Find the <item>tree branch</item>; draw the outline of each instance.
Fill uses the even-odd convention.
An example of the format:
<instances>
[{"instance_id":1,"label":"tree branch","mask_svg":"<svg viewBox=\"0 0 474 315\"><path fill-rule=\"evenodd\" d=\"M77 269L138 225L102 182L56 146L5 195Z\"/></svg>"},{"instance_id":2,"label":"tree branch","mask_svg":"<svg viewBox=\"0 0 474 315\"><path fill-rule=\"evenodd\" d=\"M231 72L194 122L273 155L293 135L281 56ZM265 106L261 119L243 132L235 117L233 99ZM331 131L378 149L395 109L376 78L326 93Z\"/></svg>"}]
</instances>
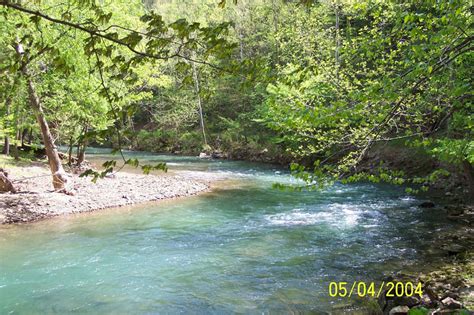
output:
<instances>
[{"instance_id":1,"label":"tree branch","mask_svg":"<svg viewBox=\"0 0 474 315\"><path fill-rule=\"evenodd\" d=\"M193 59L180 54L180 50L173 54L169 55L164 55L154 54L135 49L134 46L119 39L115 38L99 29L87 28L82 25L68 21L49 16L39 11L26 8L18 4L12 3L7 0L0 1L0 5L6 7L25 13L29 15L36 16L53 23L63 25L86 33L92 36L96 36L119 45L125 47L137 55L152 59L161 60L165 60L173 58L181 58L193 62L206 65L220 71L231 73L232 72L228 70L206 61L202 60ZM129 30L139 34L140 32ZM147 38L152 36L146 34Z\"/></svg>"}]
</instances>

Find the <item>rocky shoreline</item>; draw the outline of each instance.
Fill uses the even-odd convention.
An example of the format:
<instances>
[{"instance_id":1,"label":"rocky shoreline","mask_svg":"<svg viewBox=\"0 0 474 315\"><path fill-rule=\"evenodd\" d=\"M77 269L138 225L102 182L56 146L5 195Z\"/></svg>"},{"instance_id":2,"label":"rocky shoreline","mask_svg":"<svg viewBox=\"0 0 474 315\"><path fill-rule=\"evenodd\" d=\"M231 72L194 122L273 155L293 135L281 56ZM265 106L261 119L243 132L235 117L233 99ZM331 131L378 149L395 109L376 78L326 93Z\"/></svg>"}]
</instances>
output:
<instances>
[{"instance_id":1,"label":"rocky shoreline","mask_svg":"<svg viewBox=\"0 0 474 315\"><path fill-rule=\"evenodd\" d=\"M357 315L361 314L384 315L404 315L467 314L474 314L474 206L462 205L453 206L444 206L447 220L454 220L459 224L455 230L438 232L431 245L424 249L422 254L426 257L407 269L386 275L378 279L376 284L399 283L405 285L410 282L414 287L421 283L421 295L416 292L410 295L403 294L399 296L395 295L393 289L389 292L386 285L377 299L368 295L364 298L355 298L350 304L335 305L334 314L343 313ZM418 205L422 207L435 207L435 203L428 202Z\"/></svg>"},{"instance_id":2,"label":"rocky shoreline","mask_svg":"<svg viewBox=\"0 0 474 315\"><path fill-rule=\"evenodd\" d=\"M422 296L388 297L386 290L377 301L379 308L379 314L471 314L474 307L474 208L470 206L444 206L447 220L453 220L459 223L457 230L439 233L431 246L425 252L436 252L440 257L431 268L415 272L402 272L386 277L383 282L422 283Z\"/></svg>"},{"instance_id":3,"label":"rocky shoreline","mask_svg":"<svg viewBox=\"0 0 474 315\"><path fill-rule=\"evenodd\" d=\"M421 283L422 287L422 295L402 296L393 296L393 292L389 295L386 290L378 299L377 302L379 309L373 313L388 315L401 314L471 314L474 306L474 254L471 252L456 257L444 262L444 264L438 268L429 272L416 274L400 273L388 277L384 279L385 283L389 282L406 284L411 283L416 284Z\"/></svg>"},{"instance_id":4,"label":"rocky shoreline","mask_svg":"<svg viewBox=\"0 0 474 315\"><path fill-rule=\"evenodd\" d=\"M413 271L400 272L386 277L383 281L387 282L416 283L422 283L422 296L406 296L398 297L388 296L386 290L377 301L379 310L374 313L391 315L398 314L473 314L474 306L474 208L470 206L445 206L447 220L455 220L460 224L455 231L447 231L438 234L431 247L426 249L427 252L436 252L440 257L434 263L432 267L428 268L421 266Z\"/></svg>"},{"instance_id":5,"label":"rocky shoreline","mask_svg":"<svg viewBox=\"0 0 474 315\"><path fill-rule=\"evenodd\" d=\"M76 213L89 212L105 208L118 207L146 202L194 195L209 190L209 183L183 176L166 174L154 175L133 174L122 172L118 173L113 176L98 180L96 184L91 182L91 178L82 178L77 175L72 175L73 189L71 194L57 193L52 188L50 172L44 165L33 165L16 169L12 168L9 176L15 184L18 193L4 193L0 195L0 224L21 223L31 222L51 217Z\"/></svg>"}]
</instances>

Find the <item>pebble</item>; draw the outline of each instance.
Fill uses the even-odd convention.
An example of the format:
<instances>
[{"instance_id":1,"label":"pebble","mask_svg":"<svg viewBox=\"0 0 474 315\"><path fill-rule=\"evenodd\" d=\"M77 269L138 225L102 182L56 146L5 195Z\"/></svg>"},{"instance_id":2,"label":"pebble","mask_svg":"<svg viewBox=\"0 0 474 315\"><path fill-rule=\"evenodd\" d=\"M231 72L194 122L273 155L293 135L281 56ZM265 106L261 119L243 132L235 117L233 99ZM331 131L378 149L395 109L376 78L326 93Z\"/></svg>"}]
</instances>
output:
<instances>
[{"instance_id":1,"label":"pebble","mask_svg":"<svg viewBox=\"0 0 474 315\"><path fill-rule=\"evenodd\" d=\"M389 313L389 315L403 315L408 314L408 313L410 309L408 306L398 306L393 308L392 308Z\"/></svg>"},{"instance_id":2,"label":"pebble","mask_svg":"<svg viewBox=\"0 0 474 315\"><path fill-rule=\"evenodd\" d=\"M449 309L460 309L464 306L458 301L457 301L450 297L448 297L440 301Z\"/></svg>"}]
</instances>

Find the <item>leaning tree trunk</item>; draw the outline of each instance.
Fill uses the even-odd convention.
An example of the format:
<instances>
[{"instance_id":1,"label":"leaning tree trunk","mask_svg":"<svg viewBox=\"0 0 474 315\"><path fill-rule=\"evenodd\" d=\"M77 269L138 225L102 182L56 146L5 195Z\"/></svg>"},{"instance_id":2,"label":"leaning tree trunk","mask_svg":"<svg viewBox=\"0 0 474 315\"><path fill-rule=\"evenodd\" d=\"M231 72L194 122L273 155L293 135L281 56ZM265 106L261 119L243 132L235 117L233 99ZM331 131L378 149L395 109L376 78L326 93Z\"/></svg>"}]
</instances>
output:
<instances>
[{"instance_id":1,"label":"leaning tree trunk","mask_svg":"<svg viewBox=\"0 0 474 315\"><path fill-rule=\"evenodd\" d=\"M28 61L25 56L26 62L23 63L22 69L22 73L27 81L28 87L29 104L33 111L39 124L45 149L52 175L54 190L61 190L66 189L67 177L62 165L52 136L38 95L37 95L34 83L28 70ZM16 49L18 54L23 57L24 53L22 45L18 42Z\"/></svg>"},{"instance_id":2,"label":"leaning tree trunk","mask_svg":"<svg viewBox=\"0 0 474 315\"><path fill-rule=\"evenodd\" d=\"M56 190L66 189L67 177L65 172L62 166L60 158L52 136L46 119L38 96L36 92L34 84L31 78L27 75L28 86L28 90L30 105L34 111L37 120L40 126L41 132L46 153L52 174L53 180L53 185Z\"/></svg>"}]
</instances>

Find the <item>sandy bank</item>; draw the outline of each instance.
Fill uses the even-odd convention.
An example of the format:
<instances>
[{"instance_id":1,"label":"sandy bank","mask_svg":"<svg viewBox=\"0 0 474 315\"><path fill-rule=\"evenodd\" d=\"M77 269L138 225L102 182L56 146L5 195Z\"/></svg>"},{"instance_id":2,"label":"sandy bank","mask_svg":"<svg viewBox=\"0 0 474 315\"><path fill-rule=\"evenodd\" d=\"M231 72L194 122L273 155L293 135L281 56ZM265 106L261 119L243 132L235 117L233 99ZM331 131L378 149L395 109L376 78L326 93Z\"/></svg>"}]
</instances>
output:
<instances>
[{"instance_id":1,"label":"sandy bank","mask_svg":"<svg viewBox=\"0 0 474 315\"><path fill-rule=\"evenodd\" d=\"M133 174L122 172L115 175L115 177L98 180L97 183L92 183L90 178L83 178L73 175L74 189L74 195L70 196L62 193L53 192L49 170L43 165L32 165L19 168L9 168L9 179L18 180L26 177L30 179L14 183L19 192L15 194L6 193L0 195L0 224L23 222L29 222L51 217L73 213L88 212L104 208L117 207L145 202L193 195L209 189L209 183L183 176L165 174L161 175L153 175Z\"/></svg>"}]
</instances>

